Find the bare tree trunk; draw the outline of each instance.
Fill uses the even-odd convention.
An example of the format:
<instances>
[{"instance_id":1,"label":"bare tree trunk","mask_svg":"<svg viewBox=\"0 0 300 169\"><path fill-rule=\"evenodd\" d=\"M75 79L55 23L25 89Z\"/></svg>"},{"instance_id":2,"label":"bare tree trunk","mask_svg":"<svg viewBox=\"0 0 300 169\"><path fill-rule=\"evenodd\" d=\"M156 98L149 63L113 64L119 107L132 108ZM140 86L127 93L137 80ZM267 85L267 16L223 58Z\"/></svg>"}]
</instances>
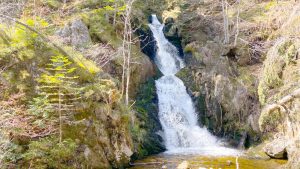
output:
<instances>
[{"instance_id":1,"label":"bare tree trunk","mask_svg":"<svg viewBox=\"0 0 300 169\"><path fill-rule=\"evenodd\" d=\"M127 69L126 77L127 75L126 84L126 94L125 98L126 102L125 101L126 105L128 105L129 99L129 93L130 77L130 72L131 74L130 70L131 54L131 49L132 37L131 30L132 32L131 25L129 22L129 29L130 33L128 35L129 39L128 48L127 65L128 66Z\"/></svg>"},{"instance_id":2,"label":"bare tree trunk","mask_svg":"<svg viewBox=\"0 0 300 169\"><path fill-rule=\"evenodd\" d=\"M124 89L125 79L126 63L126 41L127 37L126 39L127 33L126 35L127 28L126 19L125 17L124 26L124 31L122 48L123 60L122 71L122 75L121 90L121 96L125 95L124 94Z\"/></svg>"},{"instance_id":3,"label":"bare tree trunk","mask_svg":"<svg viewBox=\"0 0 300 169\"><path fill-rule=\"evenodd\" d=\"M224 36L224 43L227 44L229 43L229 38L228 27L228 23L227 8L227 0L222 0L222 12L223 16Z\"/></svg>"},{"instance_id":4,"label":"bare tree trunk","mask_svg":"<svg viewBox=\"0 0 300 169\"><path fill-rule=\"evenodd\" d=\"M234 45L235 47L237 45L237 41L239 34L239 22L240 8L240 0L238 0L238 8L237 6L238 9L236 21L236 32L235 36Z\"/></svg>"},{"instance_id":5,"label":"bare tree trunk","mask_svg":"<svg viewBox=\"0 0 300 169\"><path fill-rule=\"evenodd\" d=\"M227 0L225 0L225 14L226 18L225 16L226 20L226 29L227 43L228 44L230 40L229 29L229 25L228 10L228 4Z\"/></svg>"},{"instance_id":6,"label":"bare tree trunk","mask_svg":"<svg viewBox=\"0 0 300 169\"><path fill-rule=\"evenodd\" d=\"M124 16L124 26L123 45L123 63L122 82L122 95L123 97L125 91L125 104L128 105L129 103L129 96L130 76L130 72L131 58L131 54L132 36L131 17L132 5L135 0L128 0L126 3L126 8ZM126 78L126 83L125 80L125 76Z\"/></svg>"}]
</instances>

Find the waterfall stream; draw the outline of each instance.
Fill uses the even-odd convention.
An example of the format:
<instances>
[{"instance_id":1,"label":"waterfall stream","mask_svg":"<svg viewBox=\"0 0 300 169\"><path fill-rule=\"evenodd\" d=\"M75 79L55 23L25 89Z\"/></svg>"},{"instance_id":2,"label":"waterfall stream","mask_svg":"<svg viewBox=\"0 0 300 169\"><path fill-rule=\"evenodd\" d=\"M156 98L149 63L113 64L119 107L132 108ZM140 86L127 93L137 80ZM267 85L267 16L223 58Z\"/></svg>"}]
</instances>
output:
<instances>
[{"instance_id":1,"label":"waterfall stream","mask_svg":"<svg viewBox=\"0 0 300 169\"><path fill-rule=\"evenodd\" d=\"M152 15L152 22L149 26L156 41L157 47L157 51L155 59L155 63L163 75L160 79L156 80L156 85L158 98L159 112L159 118L163 128L164 138L165 144L167 149L166 153L175 154L191 154L214 155L233 155L237 153L237 150L223 147L218 139L214 136L205 128L199 127L197 114L191 98L187 92L183 82L177 77L175 75L180 69L184 67L184 62L179 56L178 51L165 37L163 31L164 25L160 23L156 16L157 15Z\"/></svg>"}]
</instances>

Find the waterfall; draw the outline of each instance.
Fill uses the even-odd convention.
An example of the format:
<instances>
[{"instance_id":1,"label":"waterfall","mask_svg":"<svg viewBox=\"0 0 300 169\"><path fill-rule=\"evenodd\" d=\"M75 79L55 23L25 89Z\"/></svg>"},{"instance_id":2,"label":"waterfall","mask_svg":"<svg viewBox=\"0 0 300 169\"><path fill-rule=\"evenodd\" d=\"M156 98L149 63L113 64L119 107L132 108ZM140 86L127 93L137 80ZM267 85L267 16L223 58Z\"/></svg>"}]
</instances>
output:
<instances>
[{"instance_id":1,"label":"waterfall","mask_svg":"<svg viewBox=\"0 0 300 169\"><path fill-rule=\"evenodd\" d=\"M164 141L167 149L167 153L175 154L178 153L192 153L212 155L231 155L236 151L232 149L226 148L219 145L220 143L217 138L210 134L206 128L199 127L197 114L191 98L187 92L184 83L177 77L175 75L179 70L185 66L183 61L179 56L178 51L165 37L163 31L164 25L159 22L156 15L152 15L152 22L149 26L152 32L158 48L155 58L155 62L160 71L162 72L163 76L155 82L158 96L159 116L160 123L162 124L164 136Z\"/></svg>"}]
</instances>

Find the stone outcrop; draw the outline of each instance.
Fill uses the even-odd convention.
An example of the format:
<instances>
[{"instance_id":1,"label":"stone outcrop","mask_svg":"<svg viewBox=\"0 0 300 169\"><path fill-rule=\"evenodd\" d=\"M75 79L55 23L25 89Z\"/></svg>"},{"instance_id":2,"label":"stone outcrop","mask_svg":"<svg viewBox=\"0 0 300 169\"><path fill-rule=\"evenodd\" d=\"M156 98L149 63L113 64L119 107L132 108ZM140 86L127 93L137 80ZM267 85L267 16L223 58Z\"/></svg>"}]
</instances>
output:
<instances>
[{"instance_id":1,"label":"stone outcrop","mask_svg":"<svg viewBox=\"0 0 300 169\"><path fill-rule=\"evenodd\" d=\"M200 124L207 126L212 132L218 135L225 134L232 138L236 137L238 138L234 144L238 146L240 138L244 140L255 131L254 133L259 131L257 122L259 106L255 94L251 91L253 86L255 86L255 81L248 84L244 81L245 77L250 79L252 75L241 75L237 67L235 62L230 59L227 55L229 51L220 44L213 41L207 41L206 45L201 47L201 46L195 43L190 44L185 48L190 48L185 58L187 65L187 67L180 71L177 75L185 82L195 99L199 114ZM238 135L236 136L230 135L234 132ZM244 131L240 130L243 125Z\"/></svg>"},{"instance_id":2,"label":"stone outcrop","mask_svg":"<svg viewBox=\"0 0 300 169\"><path fill-rule=\"evenodd\" d=\"M81 162L92 168L121 168L129 164L130 158L134 151L132 137L129 128L131 123L130 112L124 109L124 105L118 98L120 94L116 87L116 86L112 79L108 79L104 75L100 77L95 77L93 83L87 83L82 85L82 90L83 94L81 99L86 100L77 105L78 111L74 115L74 119L64 125L64 137L74 139L79 146L78 150L78 155L83 155L85 159ZM111 99L109 103L105 101L107 93L109 94Z\"/></svg>"},{"instance_id":3,"label":"stone outcrop","mask_svg":"<svg viewBox=\"0 0 300 169\"><path fill-rule=\"evenodd\" d=\"M77 19L67 24L64 28L60 29L55 33L62 38L63 43L74 46L74 47L79 48L84 48L91 44L91 40L87 26L85 25L81 19Z\"/></svg>"},{"instance_id":4,"label":"stone outcrop","mask_svg":"<svg viewBox=\"0 0 300 169\"><path fill-rule=\"evenodd\" d=\"M179 34L179 28L176 24L173 18L167 18L165 21L165 25L163 29L165 36L168 40L170 42L176 47L179 53L179 56L183 57L183 51L181 43L181 36Z\"/></svg>"},{"instance_id":5,"label":"stone outcrop","mask_svg":"<svg viewBox=\"0 0 300 169\"><path fill-rule=\"evenodd\" d=\"M71 138L77 139L77 142L80 146L79 153L84 155L85 161L89 167L96 168L121 168L129 164L130 159L134 156L143 156L141 152L149 151L149 154L158 153L164 150L164 146L160 143L158 135L154 133L159 130L159 124L152 124L154 118L155 122L155 115L146 116L134 125L139 125L140 122L149 124L142 130L146 130L146 145L142 146L141 143L136 141L134 132L130 123L134 123L133 120L138 116L140 112L134 113L129 117L130 113L125 110L121 103L115 103L113 106L103 103L101 92L96 86L99 84L90 84L87 88L91 89L85 92L89 95L83 109L77 116L76 122L69 124L65 127L65 136ZM92 46L92 43L88 27L79 19L71 22L57 32L56 33L65 44L71 45L83 53L86 58L91 60L104 71L99 74L100 78L109 79L117 83L121 78L122 72L121 49L115 46L103 43L98 43ZM149 58L140 52L138 47L134 46L133 59L136 64L132 64L131 68L130 95L133 99L138 92L139 86L155 74L154 68ZM154 109L151 113L157 113ZM152 47L149 51L153 50Z\"/></svg>"}]
</instances>

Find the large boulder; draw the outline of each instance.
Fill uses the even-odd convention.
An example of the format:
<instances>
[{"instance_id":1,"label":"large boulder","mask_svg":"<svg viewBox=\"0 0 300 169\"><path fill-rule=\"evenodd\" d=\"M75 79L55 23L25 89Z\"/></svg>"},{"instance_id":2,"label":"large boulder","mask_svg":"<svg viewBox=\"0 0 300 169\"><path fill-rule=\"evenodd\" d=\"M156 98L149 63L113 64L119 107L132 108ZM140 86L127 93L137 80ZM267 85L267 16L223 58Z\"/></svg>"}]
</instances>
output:
<instances>
[{"instance_id":1,"label":"large boulder","mask_svg":"<svg viewBox=\"0 0 300 169\"><path fill-rule=\"evenodd\" d=\"M179 28L177 24L175 22L173 18L167 18L165 21L165 25L163 29L165 36L168 40L171 43L176 47L178 51L180 56L183 57L183 51L181 43L181 38L179 34Z\"/></svg>"},{"instance_id":2,"label":"large boulder","mask_svg":"<svg viewBox=\"0 0 300 169\"><path fill-rule=\"evenodd\" d=\"M87 26L85 25L81 19L77 19L67 24L64 28L60 29L55 33L62 38L63 43L74 46L74 47L79 48L84 48L91 44L92 43Z\"/></svg>"},{"instance_id":3,"label":"large boulder","mask_svg":"<svg viewBox=\"0 0 300 169\"><path fill-rule=\"evenodd\" d=\"M267 144L266 145L264 148L265 153L272 158L281 159L286 159L287 157L287 150L288 142L285 138L281 137L280 137Z\"/></svg>"}]
</instances>

